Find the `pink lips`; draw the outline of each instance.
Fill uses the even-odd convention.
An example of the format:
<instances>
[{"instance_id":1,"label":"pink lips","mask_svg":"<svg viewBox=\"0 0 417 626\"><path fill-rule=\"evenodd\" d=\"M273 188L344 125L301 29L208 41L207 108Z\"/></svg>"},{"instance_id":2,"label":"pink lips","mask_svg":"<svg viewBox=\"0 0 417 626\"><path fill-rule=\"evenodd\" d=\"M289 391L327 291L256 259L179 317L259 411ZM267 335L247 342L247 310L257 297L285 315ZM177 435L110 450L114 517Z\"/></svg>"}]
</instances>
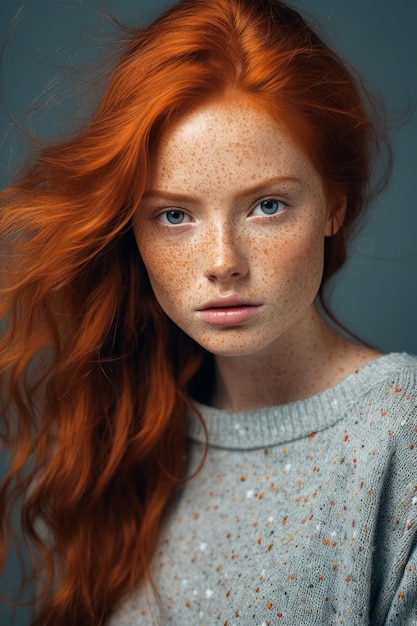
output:
<instances>
[{"instance_id":1,"label":"pink lips","mask_svg":"<svg viewBox=\"0 0 417 626\"><path fill-rule=\"evenodd\" d=\"M240 298L232 297L228 298L223 298L209 301L197 311L201 320L212 325L224 325L228 326L240 324L254 317L258 312L261 306L259 303Z\"/></svg>"}]
</instances>

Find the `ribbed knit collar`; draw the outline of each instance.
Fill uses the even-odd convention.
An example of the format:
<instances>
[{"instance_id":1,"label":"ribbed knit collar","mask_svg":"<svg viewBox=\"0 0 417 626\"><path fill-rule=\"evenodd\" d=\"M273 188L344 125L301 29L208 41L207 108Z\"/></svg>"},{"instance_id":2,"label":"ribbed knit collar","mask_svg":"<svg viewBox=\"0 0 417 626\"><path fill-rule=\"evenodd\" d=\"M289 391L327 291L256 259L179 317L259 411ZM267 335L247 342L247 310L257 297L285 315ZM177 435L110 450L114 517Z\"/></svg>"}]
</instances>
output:
<instances>
[{"instance_id":1,"label":"ribbed knit collar","mask_svg":"<svg viewBox=\"0 0 417 626\"><path fill-rule=\"evenodd\" d=\"M360 369L332 387L307 399L277 406L248 411L224 411L193 402L204 420L211 446L230 449L250 449L261 448L280 444L308 436L331 426L340 420L357 398L365 394L374 386L389 378L391 374L416 362L415 358L403 353L391 353L370 361ZM193 412L190 414L188 435L191 440L204 443L206 439L204 429L198 416Z\"/></svg>"}]
</instances>

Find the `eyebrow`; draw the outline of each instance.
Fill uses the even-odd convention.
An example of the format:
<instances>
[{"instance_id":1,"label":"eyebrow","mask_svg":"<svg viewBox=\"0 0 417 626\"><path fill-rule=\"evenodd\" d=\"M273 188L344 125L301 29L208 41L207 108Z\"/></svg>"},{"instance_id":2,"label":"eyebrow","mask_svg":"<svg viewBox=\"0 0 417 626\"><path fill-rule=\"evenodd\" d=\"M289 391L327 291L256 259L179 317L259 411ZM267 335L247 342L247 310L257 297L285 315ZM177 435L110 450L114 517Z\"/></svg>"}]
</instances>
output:
<instances>
[{"instance_id":1,"label":"eyebrow","mask_svg":"<svg viewBox=\"0 0 417 626\"><path fill-rule=\"evenodd\" d=\"M246 188L237 194L235 199L237 200L254 195L265 189L277 184L296 183L300 183L301 179L291 176L281 176L279 177L273 177L262 181L251 187ZM192 194L170 193L171 192L155 189L146 190L141 198L145 199L152 197L156 197L164 199L168 201L193 202L198 201L198 197Z\"/></svg>"}]
</instances>

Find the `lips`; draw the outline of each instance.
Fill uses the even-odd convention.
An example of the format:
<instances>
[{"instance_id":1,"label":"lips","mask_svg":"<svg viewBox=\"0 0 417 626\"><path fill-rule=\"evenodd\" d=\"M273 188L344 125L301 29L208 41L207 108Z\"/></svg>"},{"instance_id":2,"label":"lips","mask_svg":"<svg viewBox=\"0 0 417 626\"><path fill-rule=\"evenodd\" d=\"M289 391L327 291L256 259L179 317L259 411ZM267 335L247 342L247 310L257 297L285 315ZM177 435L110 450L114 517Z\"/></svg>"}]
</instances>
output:
<instances>
[{"instance_id":1,"label":"lips","mask_svg":"<svg viewBox=\"0 0 417 626\"><path fill-rule=\"evenodd\" d=\"M228 326L241 324L256 316L261 307L261 303L237 297L229 297L210 300L197 310L198 314L201 320L209 324L223 326Z\"/></svg>"}]
</instances>

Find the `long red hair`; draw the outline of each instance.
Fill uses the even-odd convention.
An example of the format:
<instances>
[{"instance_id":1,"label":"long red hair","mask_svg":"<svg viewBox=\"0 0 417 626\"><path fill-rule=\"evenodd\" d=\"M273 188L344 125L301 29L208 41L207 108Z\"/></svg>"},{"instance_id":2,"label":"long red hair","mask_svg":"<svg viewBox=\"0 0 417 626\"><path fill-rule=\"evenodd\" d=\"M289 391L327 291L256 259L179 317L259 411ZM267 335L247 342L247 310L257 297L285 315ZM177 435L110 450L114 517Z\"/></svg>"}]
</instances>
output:
<instances>
[{"instance_id":1,"label":"long red hair","mask_svg":"<svg viewBox=\"0 0 417 626\"><path fill-rule=\"evenodd\" d=\"M1 196L1 311L3 326L0 348L2 439L11 452L10 470L0 490L1 559L6 557L13 499L24 496L20 522L31 547L35 575L45 585L33 623L37 626L101 626L114 605L145 577L165 508L184 472L188 386L202 361L202 350L169 322L155 301L133 237L131 223L146 186L153 148L174 116L233 89L246 94L268 109L302 146L319 171L329 193L346 193L347 209L344 223L335 236L327 240L323 284L345 261L347 237L371 195L371 163L380 145L374 112L360 84L337 55L328 48L295 11L275 0L183 0L146 28L135 31L111 73L108 83L88 126L66 142L45 147L25 171Z\"/></svg>"}]
</instances>

